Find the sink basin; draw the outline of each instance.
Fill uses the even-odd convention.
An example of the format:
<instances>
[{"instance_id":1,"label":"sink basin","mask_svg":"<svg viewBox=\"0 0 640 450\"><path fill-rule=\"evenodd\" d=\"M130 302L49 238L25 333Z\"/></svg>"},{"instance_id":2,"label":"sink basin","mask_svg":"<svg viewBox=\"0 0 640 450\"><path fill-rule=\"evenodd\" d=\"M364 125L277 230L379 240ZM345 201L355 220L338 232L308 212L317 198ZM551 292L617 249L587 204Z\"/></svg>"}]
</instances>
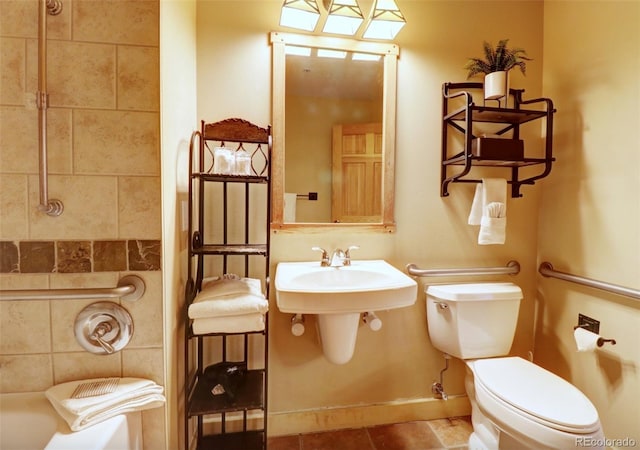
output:
<instances>
[{"instance_id":1,"label":"sink basin","mask_svg":"<svg viewBox=\"0 0 640 450\"><path fill-rule=\"evenodd\" d=\"M319 261L307 262L282 262L277 265L275 283L278 308L285 313L308 314L334 314L386 310L414 305L417 297L417 282L384 260L353 260L350 266L330 267L321 267Z\"/></svg>"}]
</instances>

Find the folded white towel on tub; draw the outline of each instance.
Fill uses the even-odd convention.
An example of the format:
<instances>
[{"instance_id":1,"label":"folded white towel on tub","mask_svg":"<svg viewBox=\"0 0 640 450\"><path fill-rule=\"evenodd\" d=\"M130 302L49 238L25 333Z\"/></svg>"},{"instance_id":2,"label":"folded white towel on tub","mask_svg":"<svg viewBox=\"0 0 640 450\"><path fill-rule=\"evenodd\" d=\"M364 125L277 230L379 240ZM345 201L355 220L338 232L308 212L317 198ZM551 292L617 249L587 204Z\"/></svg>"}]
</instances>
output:
<instances>
[{"instance_id":1,"label":"folded white towel on tub","mask_svg":"<svg viewBox=\"0 0 640 450\"><path fill-rule=\"evenodd\" d=\"M138 378L125 377L119 379L114 391L81 398L74 398L74 393L79 386L85 383L94 383L98 384L111 380L107 378L101 378L73 381L55 385L44 393L56 411L68 424L72 431L79 431L120 414L163 406L166 400L163 394L163 387L150 380Z\"/></svg>"},{"instance_id":2,"label":"folded white towel on tub","mask_svg":"<svg viewBox=\"0 0 640 450\"><path fill-rule=\"evenodd\" d=\"M224 333L238 333L256 331L261 331L265 329L265 318L264 314L258 313L229 316L201 318L194 319L192 323L193 334Z\"/></svg>"}]
</instances>

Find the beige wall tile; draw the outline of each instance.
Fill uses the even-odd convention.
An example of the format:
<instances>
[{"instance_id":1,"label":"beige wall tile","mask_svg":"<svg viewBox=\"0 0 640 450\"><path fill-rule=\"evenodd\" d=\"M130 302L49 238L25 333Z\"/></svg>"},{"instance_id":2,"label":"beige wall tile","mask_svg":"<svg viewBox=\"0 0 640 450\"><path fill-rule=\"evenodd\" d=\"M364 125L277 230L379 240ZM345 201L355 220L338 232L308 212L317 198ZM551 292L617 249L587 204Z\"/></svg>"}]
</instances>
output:
<instances>
[{"instance_id":1,"label":"beige wall tile","mask_svg":"<svg viewBox=\"0 0 640 450\"><path fill-rule=\"evenodd\" d=\"M47 14L47 33L48 39L56 39L58 40L63 39L68 40L72 39L71 30L72 5L74 0L61 0L62 6L62 11L56 15L51 15Z\"/></svg>"},{"instance_id":2,"label":"beige wall tile","mask_svg":"<svg viewBox=\"0 0 640 450\"><path fill-rule=\"evenodd\" d=\"M28 201L28 191L27 176L21 175L16 175L0 174L0 218L0 239L24 239L28 237L28 224L27 215Z\"/></svg>"},{"instance_id":3,"label":"beige wall tile","mask_svg":"<svg viewBox=\"0 0 640 450\"><path fill-rule=\"evenodd\" d=\"M159 117L157 113L83 110L74 112L73 124L74 128L74 165L76 173L87 174L159 175Z\"/></svg>"},{"instance_id":4,"label":"beige wall tile","mask_svg":"<svg viewBox=\"0 0 640 450\"><path fill-rule=\"evenodd\" d=\"M39 170L39 151L38 111L34 109L21 107L0 107L0 149L0 171L4 173L30 173L37 174ZM47 113L47 157L49 173L71 173L72 169L71 134L71 110L61 109L48 108Z\"/></svg>"},{"instance_id":5,"label":"beige wall tile","mask_svg":"<svg viewBox=\"0 0 640 450\"><path fill-rule=\"evenodd\" d=\"M144 347L160 347L163 343L163 338L162 329L163 325L162 302L162 291L161 272L137 272L136 274L144 280L146 288L145 293L142 298L134 302L122 301L122 306L127 309L132 316L134 324L134 335L126 349L134 349Z\"/></svg>"},{"instance_id":6,"label":"beige wall tile","mask_svg":"<svg viewBox=\"0 0 640 450\"><path fill-rule=\"evenodd\" d=\"M102 377L121 377L121 360L120 353L109 355L97 355L82 351L77 353L53 353L54 384L57 384L69 381Z\"/></svg>"},{"instance_id":7,"label":"beige wall tile","mask_svg":"<svg viewBox=\"0 0 640 450\"><path fill-rule=\"evenodd\" d=\"M159 177L120 177L118 184L119 212L118 216L119 236L123 238L134 238L143 236L147 239L161 239L161 210L160 181Z\"/></svg>"},{"instance_id":8,"label":"beige wall tile","mask_svg":"<svg viewBox=\"0 0 640 450\"><path fill-rule=\"evenodd\" d=\"M118 109L132 110L159 111L159 53L158 48L125 46L119 46L117 52L117 68L118 96L117 101Z\"/></svg>"},{"instance_id":9,"label":"beige wall tile","mask_svg":"<svg viewBox=\"0 0 640 450\"><path fill-rule=\"evenodd\" d=\"M49 285L49 275L45 274L0 274L0 289L14 290L29 289L46 289Z\"/></svg>"},{"instance_id":10,"label":"beige wall tile","mask_svg":"<svg viewBox=\"0 0 640 450\"><path fill-rule=\"evenodd\" d=\"M0 170L4 173L38 173L38 113L36 109L29 109L22 107L0 107L0 146L2 150L0 153Z\"/></svg>"},{"instance_id":11,"label":"beige wall tile","mask_svg":"<svg viewBox=\"0 0 640 450\"><path fill-rule=\"evenodd\" d=\"M73 4L73 37L77 40L96 42L107 42L123 44L158 45L159 39L158 33L159 13L159 5L157 0L107 0L98 2L93 0L75 0Z\"/></svg>"},{"instance_id":12,"label":"beige wall tile","mask_svg":"<svg viewBox=\"0 0 640 450\"><path fill-rule=\"evenodd\" d=\"M51 217L38 211L37 206L39 202L38 180L37 176L29 176L29 207L30 238L35 239L104 239L117 237L117 181L116 177L54 176L49 176L49 198L58 198L64 203L64 212L59 217Z\"/></svg>"},{"instance_id":13,"label":"beige wall tile","mask_svg":"<svg viewBox=\"0 0 640 450\"><path fill-rule=\"evenodd\" d=\"M53 384L53 378L52 359L50 354L39 354L36 355L0 356L0 392L31 392L44 391Z\"/></svg>"},{"instance_id":14,"label":"beige wall tile","mask_svg":"<svg viewBox=\"0 0 640 450\"><path fill-rule=\"evenodd\" d=\"M46 353L51 352L50 314L48 301L2 301L0 305L0 355Z\"/></svg>"},{"instance_id":15,"label":"beige wall tile","mask_svg":"<svg viewBox=\"0 0 640 450\"><path fill-rule=\"evenodd\" d=\"M48 73L48 85L47 90L50 96L50 106L56 107L115 108L115 71L116 51L115 46L109 45L62 41L50 41L48 45L47 69ZM29 70L37 70L37 65L30 65Z\"/></svg>"},{"instance_id":16,"label":"beige wall tile","mask_svg":"<svg viewBox=\"0 0 640 450\"><path fill-rule=\"evenodd\" d=\"M0 103L6 105L23 105L26 79L25 68L26 52L25 39L3 38L0 39L0 59L2 62L0 65Z\"/></svg>"},{"instance_id":17,"label":"beige wall tile","mask_svg":"<svg viewBox=\"0 0 640 450\"><path fill-rule=\"evenodd\" d=\"M55 300L51 302L51 331L53 343L53 352L82 352L86 350L76 340L74 331L76 318L83 309L98 300Z\"/></svg>"},{"instance_id":18,"label":"beige wall tile","mask_svg":"<svg viewBox=\"0 0 640 450\"><path fill-rule=\"evenodd\" d=\"M69 174L73 172L72 161L72 110L61 108L48 108L47 113L47 150L49 169L49 173L54 174Z\"/></svg>"},{"instance_id":19,"label":"beige wall tile","mask_svg":"<svg viewBox=\"0 0 640 450\"><path fill-rule=\"evenodd\" d=\"M38 15L38 4L36 1L14 0L2 0L0 3L0 33L4 36L27 37L36 37L38 32L38 23L37 19Z\"/></svg>"},{"instance_id":20,"label":"beige wall tile","mask_svg":"<svg viewBox=\"0 0 640 450\"><path fill-rule=\"evenodd\" d=\"M65 274L53 274L49 275L51 288L60 289L93 288L110 288L116 286L120 277L119 274L111 272L112 273L99 273Z\"/></svg>"},{"instance_id":21,"label":"beige wall tile","mask_svg":"<svg viewBox=\"0 0 640 450\"><path fill-rule=\"evenodd\" d=\"M122 351L122 372L127 376L144 378L149 379L159 384L163 385L163 353L161 348L156 349L136 349L128 350L126 349Z\"/></svg>"}]
</instances>

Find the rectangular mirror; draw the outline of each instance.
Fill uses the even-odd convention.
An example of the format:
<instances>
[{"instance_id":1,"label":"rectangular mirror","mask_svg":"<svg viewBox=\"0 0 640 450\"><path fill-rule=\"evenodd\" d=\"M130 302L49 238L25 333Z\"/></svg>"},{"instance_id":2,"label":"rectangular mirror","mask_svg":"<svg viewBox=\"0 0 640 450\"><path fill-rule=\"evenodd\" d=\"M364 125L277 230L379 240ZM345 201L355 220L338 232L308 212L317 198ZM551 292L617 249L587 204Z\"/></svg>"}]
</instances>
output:
<instances>
[{"instance_id":1,"label":"rectangular mirror","mask_svg":"<svg viewBox=\"0 0 640 450\"><path fill-rule=\"evenodd\" d=\"M394 186L396 73L398 50L397 45L338 38L272 32L271 37L273 56L273 112L272 227L276 230L288 230L333 227L356 227L388 232L394 231Z\"/></svg>"}]
</instances>

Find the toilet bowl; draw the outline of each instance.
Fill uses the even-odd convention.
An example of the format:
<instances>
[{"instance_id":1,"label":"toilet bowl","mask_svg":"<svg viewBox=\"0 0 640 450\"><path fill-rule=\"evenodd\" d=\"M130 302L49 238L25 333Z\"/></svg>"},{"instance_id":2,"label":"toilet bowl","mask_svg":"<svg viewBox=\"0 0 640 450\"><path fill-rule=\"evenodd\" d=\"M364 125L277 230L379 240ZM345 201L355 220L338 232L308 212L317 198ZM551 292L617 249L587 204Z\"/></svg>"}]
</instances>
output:
<instances>
[{"instance_id":1,"label":"toilet bowl","mask_svg":"<svg viewBox=\"0 0 640 450\"><path fill-rule=\"evenodd\" d=\"M440 285L427 287L427 318L430 336L434 346L445 353L465 361L467 368L465 385L472 408L472 422L474 430L469 441L469 449L560 449L589 447L603 449L604 436L595 407L583 393L564 379L520 357L506 357L512 344L522 291L513 283L479 283L475 284Z\"/></svg>"},{"instance_id":2,"label":"toilet bowl","mask_svg":"<svg viewBox=\"0 0 640 450\"><path fill-rule=\"evenodd\" d=\"M587 397L573 385L552 373L528 361L518 357L506 357L467 361L467 376L472 379L477 407L494 425L498 431L505 433L513 443L512 448L520 448L524 445L531 448L546 448L561 449L585 447L579 443L604 441L604 438L596 409ZM511 448L499 439L496 448Z\"/></svg>"}]
</instances>

